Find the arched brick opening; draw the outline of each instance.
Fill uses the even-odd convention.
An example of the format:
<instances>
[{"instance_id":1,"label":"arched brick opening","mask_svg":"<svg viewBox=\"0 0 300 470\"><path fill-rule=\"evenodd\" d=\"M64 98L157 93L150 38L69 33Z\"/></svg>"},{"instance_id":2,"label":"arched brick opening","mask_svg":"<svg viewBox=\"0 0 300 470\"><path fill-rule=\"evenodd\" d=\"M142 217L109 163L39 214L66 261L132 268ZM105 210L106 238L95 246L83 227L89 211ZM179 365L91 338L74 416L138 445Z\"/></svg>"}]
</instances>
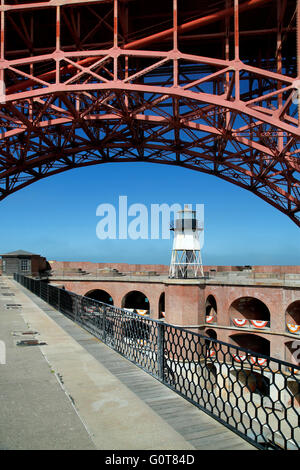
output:
<instances>
[{"instance_id":1,"label":"arched brick opening","mask_svg":"<svg viewBox=\"0 0 300 470\"><path fill-rule=\"evenodd\" d=\"M112 297L107 291L99 289L95 289L90 291L85 294L85 297L102 302L109 305L114 305L114 302Z\"/></svg>"},{"instance_id":2,"label":"arched brick opening","mask_svg":"<svg viewBox=\"0 0 300 470\"><path fill-rule=\"evenodd\" d=\"M270 341L260 336L253 334L237 334L229 336L232 343L238 346L249 350L249 355L242 351L235 354L234 357L237 362L235 362L235 370L230 370L231 381L233 390L240 391L241 394L251 393L255 393L261 396L269 396L270 392L270 381L264 374L252 370L252 364L259 360L266 361L266 359L251 355L251 352L268 356L270 355ZM241 370L239 370L238 362L241 367Z\"/></svg>"},{"instance_id":3,"label":"arched brick opening","mask_svg":"<svg viewBox=\"0 0 300 470\"><path fill-rule=\"evenodd\" d=\"M246 334L235 334L230 336L231 343L237 346L247 349L254 352L254 353L261 354L268 356L270 356L270 341L258 335L249 333L250 334L244 333Z\"/></svg>"},{"instance_id":4,"label":"arched brick opening","mask_svg":"<svg viewBox=\"0 0 300 470\"><path fill-rule=\"evenodd\" d=\"M205 303L205 323L208 324L216 324L217 322L217 303L215 297L212 295L208 295L208 296Z\"/></svg>"},{"instance_id":5,"label":"arched brick opening","mask_svg":"<svg viewBox=\"0 0 300 470\"><path fill-rule=\"evenodd\" d=\"M300 335L300 300L298 300L290 304L286 310L286 326L288 331L294 334L296 334Z\"/></svg>"},{"instance_id":6,"label":"arched brick opening","mask_svg":"<svg viewBox=\"0 0 300 470\"><path fill-rule=\"evenodd\" d=\"M213 358L215 357L217 353L216 348L216 343L213 341L210 340L212 339L216 340L217 338L217 334L215 330L211 329L206 329L205 334L207 337L207 339L205 339L206 353L208 360L209 358Z\"/></svg>"},{"instance_id":7,"label":"arched brick opening","mask_svg":"<svg viewBox=\"0 0 300 470\"><path fill-rule=\"evenodd\" d=\"M216 318L217 316L217 303L215 297L212 295L208 295L205 305L205 315L208 316L212 316Z\"/></svg>"},{"instance_id":8,"label":"arched brick opening","mask_svg":"<svg viewBox=\"0 0 300 470\"><path fill-rule=\"evenodd\" d=\"M287 381L287 390L290 396L289 401L289 405L293 406L300 407L300 371L298 371L292 367L287 367L287 372L292 373L290 377ZM288 363L293 364L300 366L300 345L298 341L290 341L285 344L285 359Z\"/></svg>"},{"instance_id":9,"label":"arched brick opening","mask_svg":"<svg viewBox=\"0 0 300 470\"><path fill-rule=\"evenodd\" d=\"M242 297L233 301L229 309L229 316L231 325L236 326L245 326L259 328L270 327L270 313L269 309L265 303L258 299L254 297Z\"/></svg>"},{"instance_id":10,"label":"arched brick opening","mask_svg":"<svg viewBox=\"0 0 300 470\"><path fill-rule=\"evenodd\" d=\"M235 391L235 383L239 384L242 388L241 394L249 393L249 392L257 394L261 396L270 396L270 381L267 377L260 373L249 370L243 369L245 370L238 370L230 371L231 380L233 384L232 386Z\"/></svg>"},{"instance_id":11,"label":"arched brick opening","mask_svg":"<svg viewBox=\"0 0 300 470\"><path fill-rule=\"evenodd\" d=\"M150 305L149 300L144 293L143 293L139 291L130 291L123 297L122 302L122 308L126 308L136 310L145 310L149 312L150 312Z\"/></svg>"},{"instance_id":12,"label":"arched brick opening","mask_svg":"<svg viewBox=\"0 0 300 470\"><path fill-rule=\"evenodd\" d=\"M160 296L159 300L158 311L158 318L160 319L165 318L165 293L163 292Z\"/></svg>"},{"instance_id":13,"label":"arched brick opening","mask_svg":"<svg viewBox=\"0 0 300 470\"><path fill-rule=\"evenodd\" d=\"M285 343L285 359L288 363L293 364L300 366L300 342L296 340L297 341L289 341Z\"/></svg>"},{"instance_id":14,"label":"arched brick opening","mask_svg":"<svg viewBox=\"0 0 300 470\"><path fill-rule=\"evenodd\" d=\"M213 339L217 339L217 332L215 330L211 329L207 329L205 332L208 337Z\"/></svg>"}]
</instances>

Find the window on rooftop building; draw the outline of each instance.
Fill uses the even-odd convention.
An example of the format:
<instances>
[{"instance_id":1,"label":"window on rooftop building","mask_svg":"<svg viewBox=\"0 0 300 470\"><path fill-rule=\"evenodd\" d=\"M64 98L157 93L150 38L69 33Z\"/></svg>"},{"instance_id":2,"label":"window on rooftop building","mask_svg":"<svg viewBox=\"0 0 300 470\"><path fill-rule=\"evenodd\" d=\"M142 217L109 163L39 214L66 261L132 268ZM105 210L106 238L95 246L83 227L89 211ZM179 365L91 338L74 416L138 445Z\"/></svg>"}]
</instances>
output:
<instances>
[{"instance_id":1,"label":"window on rooftop building","mask_svg":"<svg viewBox=\"0 0 300 470\"><path fill-rule=\"evenodd\" d=\"M21 262L21 271L24 272L28 272L30 269L30 261L27 259L22 259Z\"/></svg>"}]
</instances>

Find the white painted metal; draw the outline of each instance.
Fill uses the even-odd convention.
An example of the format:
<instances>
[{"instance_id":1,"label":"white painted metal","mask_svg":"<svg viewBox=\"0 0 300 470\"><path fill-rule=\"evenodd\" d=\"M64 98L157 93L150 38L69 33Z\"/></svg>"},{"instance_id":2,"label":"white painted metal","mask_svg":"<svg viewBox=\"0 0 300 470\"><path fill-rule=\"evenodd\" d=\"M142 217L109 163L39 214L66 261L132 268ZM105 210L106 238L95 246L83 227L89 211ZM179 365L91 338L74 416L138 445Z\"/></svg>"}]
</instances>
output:
<instances>
[{"instance_id":1,"label":"white painted metal","mask_svg":"<svg viewBox=\"0 0 300 470\"><path fill-rule=\"evenodd\" d=\"M200 227L196 217L196 211L193 211L185 207L184 210L177 213L177 218L174 225L174 238L171 261L169 273L169 278L196 278L204 276L201 254L199 232L204 229Z\"/></svg>"}]
</instances>

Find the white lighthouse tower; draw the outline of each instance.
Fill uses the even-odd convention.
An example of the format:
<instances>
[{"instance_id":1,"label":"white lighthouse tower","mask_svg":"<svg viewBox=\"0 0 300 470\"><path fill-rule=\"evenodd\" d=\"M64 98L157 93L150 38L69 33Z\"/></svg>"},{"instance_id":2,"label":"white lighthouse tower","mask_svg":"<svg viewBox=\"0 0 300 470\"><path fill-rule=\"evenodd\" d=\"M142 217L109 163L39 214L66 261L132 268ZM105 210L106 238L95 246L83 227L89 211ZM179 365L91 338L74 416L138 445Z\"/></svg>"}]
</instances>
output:
<instances>
[{"instance_id":1,"label":"white lighthouse tower","mask_svg":"<svg viewBox=\"0 0 300 470\"><path fill-rule=\"evenodd\" d=\"M174 231L174 238L171 261L169 273L169 278L197 278L204 277L200 245L200 239L199 235L203 228L199 226L196 216L196 211L194 211L185 206L184 210L177 213L177 219L175 220L174 227L170 228Z\"/></svg>"}]
</instances>

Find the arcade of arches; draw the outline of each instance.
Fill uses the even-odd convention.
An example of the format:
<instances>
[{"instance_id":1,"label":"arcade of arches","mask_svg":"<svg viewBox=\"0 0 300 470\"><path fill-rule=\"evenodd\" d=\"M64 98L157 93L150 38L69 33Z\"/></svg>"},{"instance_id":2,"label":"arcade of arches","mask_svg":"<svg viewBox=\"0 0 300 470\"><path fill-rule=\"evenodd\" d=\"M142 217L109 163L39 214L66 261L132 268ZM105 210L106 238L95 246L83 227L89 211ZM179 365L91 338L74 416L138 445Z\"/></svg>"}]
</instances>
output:
<instances>
[{"instance_id":1,"label":"arcade of arches","mask_svg":"<svg viewBox=\"0 0 300 470\"><path fill-rule=\"evenodd\" d=\"M300 289L282 285L272 286L262 283L254 286L225 283L206 284L194 283L188 281L180 282L176 280L161 280L153 278L153 280L141 280L137 281L117 280L73 281L64 280L65 289L119 307L146 311L152 318L163 319L168 323L190 327L209 338L249 348L251 343L252 349L262 354L267 354L279 359L285 360L288 356L286 343L300 340Z\"/></svg>"}]
</instances>

